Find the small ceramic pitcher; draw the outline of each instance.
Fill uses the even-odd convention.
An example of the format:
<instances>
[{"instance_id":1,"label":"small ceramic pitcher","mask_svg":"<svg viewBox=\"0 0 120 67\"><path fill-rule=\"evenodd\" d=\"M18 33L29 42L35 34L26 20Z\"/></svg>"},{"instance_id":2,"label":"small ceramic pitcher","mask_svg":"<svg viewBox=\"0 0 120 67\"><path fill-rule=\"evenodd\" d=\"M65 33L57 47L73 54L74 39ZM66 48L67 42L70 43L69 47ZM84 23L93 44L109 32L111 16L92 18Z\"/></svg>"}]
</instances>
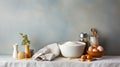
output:
<instances>
[{"instance_id":1,"label":"small ceramic pitcher","mask_svg":"<svg viewBox=\"0 0 120 67\"><path fill-rule=\"evenodd\" d=\"M13 58L17 59L18 49L18 45L17 42L14 46L13 44Z\"/></svg>"}]
</instances>

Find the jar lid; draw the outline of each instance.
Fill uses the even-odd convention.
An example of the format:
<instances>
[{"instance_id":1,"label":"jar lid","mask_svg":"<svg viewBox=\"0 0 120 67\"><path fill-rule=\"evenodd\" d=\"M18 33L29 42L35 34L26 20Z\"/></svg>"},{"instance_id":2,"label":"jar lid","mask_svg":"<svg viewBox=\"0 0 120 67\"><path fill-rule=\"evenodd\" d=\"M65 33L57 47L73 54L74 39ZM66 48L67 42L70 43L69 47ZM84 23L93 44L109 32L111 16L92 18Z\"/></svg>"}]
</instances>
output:
<instances>
[{"instance_id":1,"label":"jar lid","mask_svg":"<svg viewBox=\"0 0 120 67\"><path fill-rule=\"evenodd\" d=\"M86 38L87 37L87 33L85 33L81 32L79 36L81 37L79 38Z\"/></svg>"}]
</instances>

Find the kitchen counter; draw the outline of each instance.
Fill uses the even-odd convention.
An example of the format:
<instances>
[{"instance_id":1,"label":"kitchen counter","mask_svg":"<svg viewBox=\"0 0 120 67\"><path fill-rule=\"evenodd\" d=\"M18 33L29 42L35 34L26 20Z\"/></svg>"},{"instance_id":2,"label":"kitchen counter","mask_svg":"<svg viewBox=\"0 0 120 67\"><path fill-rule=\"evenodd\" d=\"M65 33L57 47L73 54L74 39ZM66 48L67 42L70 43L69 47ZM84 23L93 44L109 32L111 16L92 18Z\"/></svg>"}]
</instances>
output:
<instances>
[{"instance_id":1,"label":"kitchen counter","mask_svg":"<svg viewBox=\"0 0 120 67\"><path fill-rule=\"evenodd\" d=\"M87 61L83 62L79 61L79 58L70 59L70 58L59 57L55 59L52 61L37 61L30 59L17 60L12 58L12 56L8 55L0 55L0 67L120 67L120 56L104 56L96 60L89 62L85 62Z\"/></svg>"}]
</instances>

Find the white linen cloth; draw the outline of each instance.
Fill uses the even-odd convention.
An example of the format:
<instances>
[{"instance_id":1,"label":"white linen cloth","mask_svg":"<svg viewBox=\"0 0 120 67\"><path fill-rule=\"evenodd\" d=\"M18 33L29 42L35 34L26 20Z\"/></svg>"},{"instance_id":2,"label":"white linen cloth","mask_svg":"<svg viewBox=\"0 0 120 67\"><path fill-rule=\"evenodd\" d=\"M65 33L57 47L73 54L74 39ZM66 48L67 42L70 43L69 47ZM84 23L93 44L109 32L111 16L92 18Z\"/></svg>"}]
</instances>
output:
<instances>
[{"instance_id":1,"label":"white linen cloth","mask_svg":"<svg viewBox=\"0 0 120 67\"><path fill-rule=\"evenodd\" d=\"M55 60L51 61L37 61L29 59L17 60L13 59L11 54L11 56L4 56L0 55L0 67L120 67L120 56L104 56L100 59L94 61L88 62L83 62L79 61L79 58L74 58L70 60L70 59L62 57L55 58Z\"/></svg>"},{"instance_id":2,"label":"white linen cloth","mask_svg":"<svg viewBox=\"0 0 120 67\"><path fill-rule=\"evenodd\" d=\"M59 48L57 43L52 43L54 44L50 44L41 49L32 56L32 59L35 60L45 60L49 61L52 60L58 56L59 56L60 52Z\"/></svg>"}]
</instances>

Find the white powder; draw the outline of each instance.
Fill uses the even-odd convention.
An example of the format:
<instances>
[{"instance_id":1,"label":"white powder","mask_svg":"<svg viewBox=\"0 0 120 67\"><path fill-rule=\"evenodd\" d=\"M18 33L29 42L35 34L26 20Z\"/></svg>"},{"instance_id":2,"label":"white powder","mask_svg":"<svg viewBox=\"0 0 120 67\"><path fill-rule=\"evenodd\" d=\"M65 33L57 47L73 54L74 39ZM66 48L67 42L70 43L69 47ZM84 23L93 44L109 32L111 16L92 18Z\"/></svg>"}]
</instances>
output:
<instances>
[{"instance_id":1,"label":"white powder","mask_svg":"<svg viewBox=\"0 0 120 67\"><path fill-rule=\"evenodd\" d=\"M80 43L68 41L69 42L66 42L62 45L71 46L80 46L81 44Z\"/></svg>"}]
</instances>

